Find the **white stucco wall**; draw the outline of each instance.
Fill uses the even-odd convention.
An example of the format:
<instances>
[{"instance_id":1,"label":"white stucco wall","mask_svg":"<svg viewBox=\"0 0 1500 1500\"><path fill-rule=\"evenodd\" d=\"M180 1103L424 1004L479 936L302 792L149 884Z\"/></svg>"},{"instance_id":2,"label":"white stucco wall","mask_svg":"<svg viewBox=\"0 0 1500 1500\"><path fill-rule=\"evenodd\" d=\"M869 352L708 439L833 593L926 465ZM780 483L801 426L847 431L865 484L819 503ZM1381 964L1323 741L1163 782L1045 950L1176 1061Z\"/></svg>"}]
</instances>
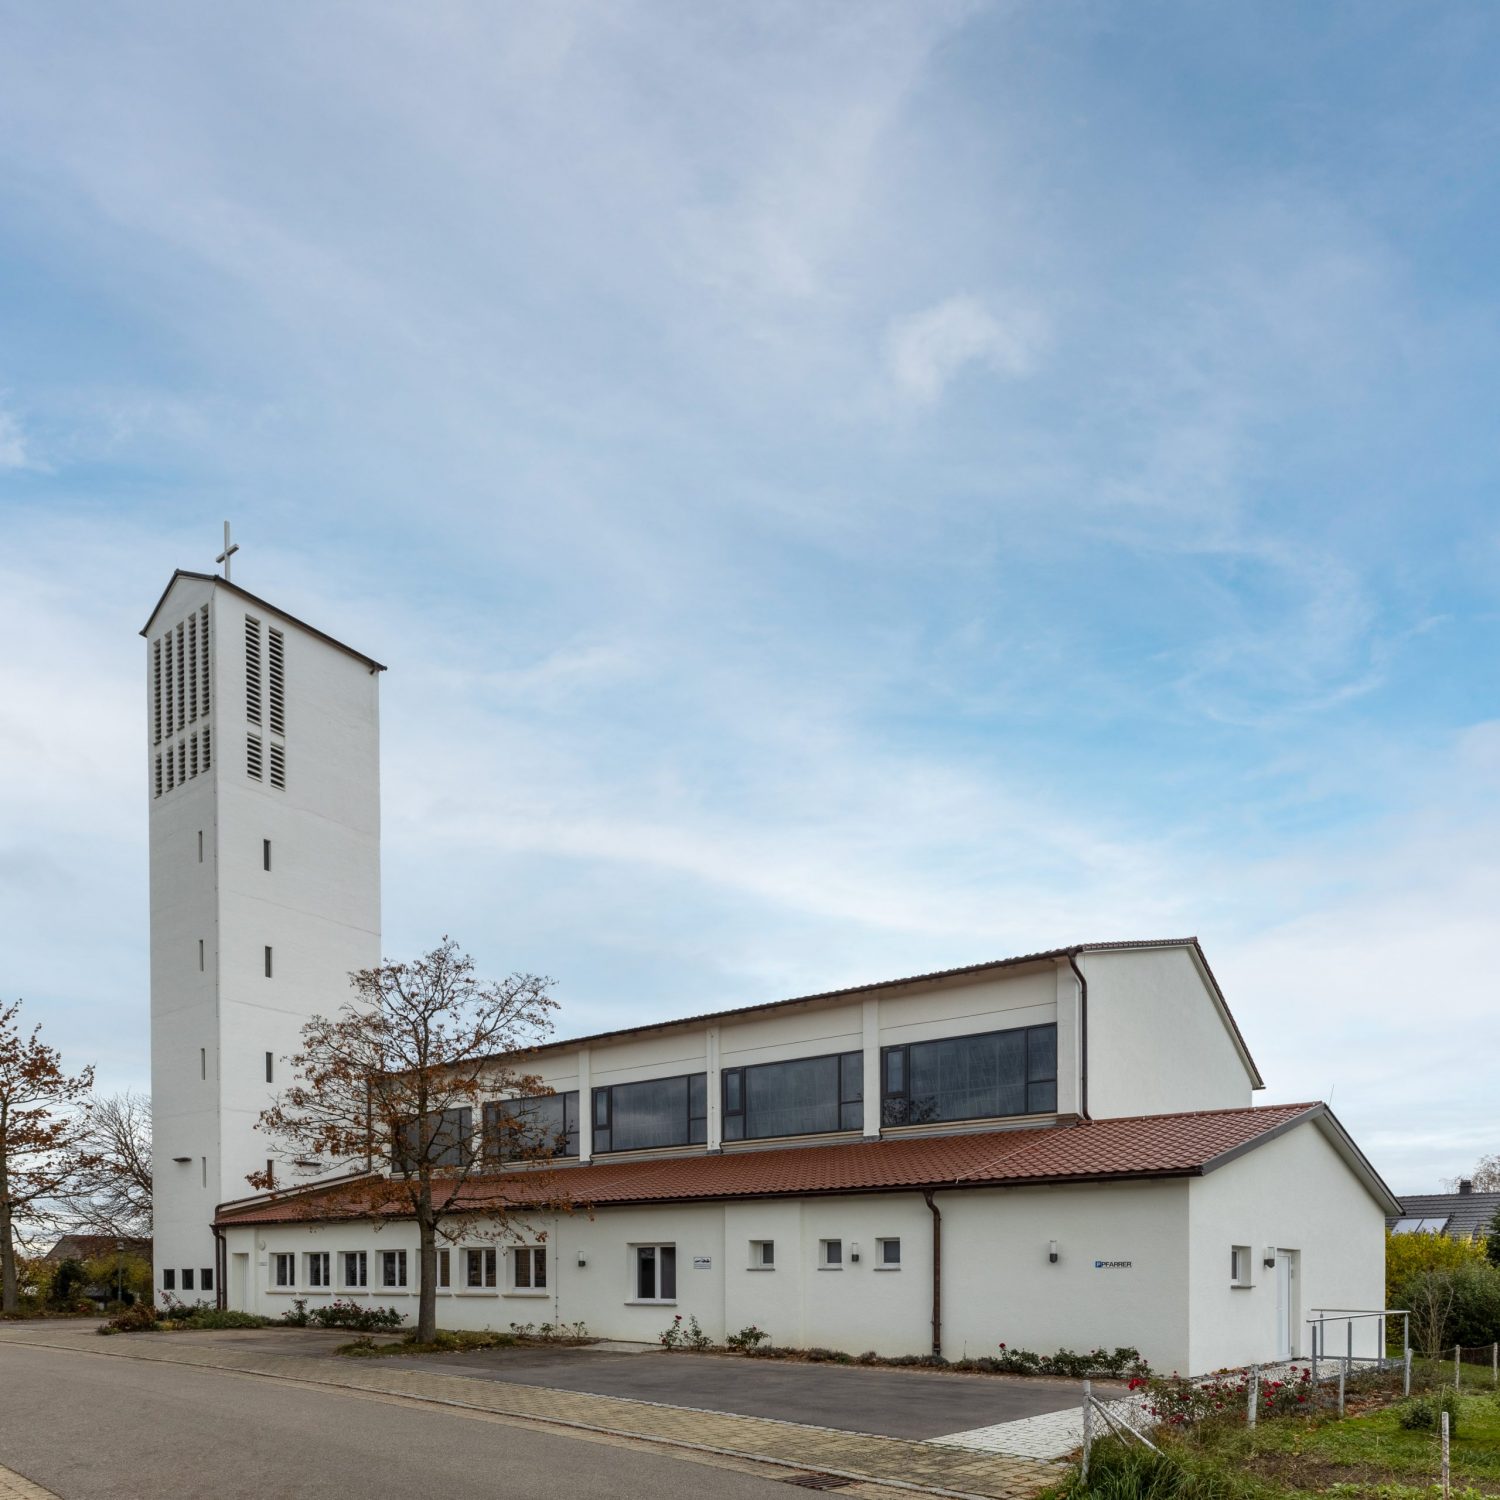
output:
<instances>
[{"instance_id":1,"label":"white stucco wall","mask_svg":"<svg viewBox=\"0 0 1500 1500\"><path fill-rule=\"evenodd\" d=\"M1086 952L1077 959L1089 985L1087 1013L1088 1103L1090 1115L1099 1118L1249 1106L1254 1083L1206 979L1186 946Z\"/></svg>"},{"instance_id":2,"label":"white stucco wall","mask_svg":"<svg viewBox=\"0 0 1500 1500\"><path fill-rule=\"evenodd\" d=\"M715 1340L754 1322L780 1344L896 1354L926 1354L931 1346L932 1218L919 1192L606 1210L545 1221L552 1281L546 1296L453 1290L440 1296L441 1326L505 1328L510 1322L582 1320L600 1336L653 1341L675 1314L694 1315ZM1187 1188L1181 1181L1126 1185L938 1192L944 1223L944 1350L950 1359L993 1352L999 1343L1040 1350L1133 1344L1159 1365L1182 1365L1187 1352ZM341 1225L227 1230L228 1252L248 1254L255 1274L247 1309L279 1316L291 1297L269 1289L270 1257L278 1251L304 1251L365 1249L373 1252L396 1246L410 1249L412 1285L405 1295L371 1287L360 1299L401 1308L415 1318L415 1235L410 1226ZM631 1246L658 1241L677 1245L679 1294L673 1306L633 1304ZM777 1245L774 1270L750 1269L749 1242L767 1238ZM829 1237L844 1241L843 1270L819 1268L819 1241ZM900 1270L882 1269L875 1242L890 1236L903 1243ZM1048 1262L1047 1240L1059 1240L1060 1260ZM342 1292L299 1293L315 1304ZM1096 1267L1098 1260L1129 1265Z\"/></svg>"},{"instance_id":3,"label":"white stucco wall","mask_svg":"<svg viewBox=\"0 0 1500 1500\"><path fill-rule=\"evenodd\" d=\"M1305 1123L1191 1183L1189 1192L1191 1368L1200 1373L1227 1365L1273 1360L1277 1351L1277 1293L1274 1270L1263 1266L1266 1247L1295 1252L1294 1308L1295 1354L1304 1358L1311 1352L1306 1320L1313 1308L1378 1309L1384 1305L1384 1207L1374 1199L1315 1123ZM1249 1246L1252 1285L1245 1289L1230 1286L1231 1247ZM1375 1320L1354 1321L1354 1354L1369 1356L1379 1351ZM1344 1353L1349 1322L1328 1324L1326 1347L1330 1353Z\"/></svg>"}]
</instances>

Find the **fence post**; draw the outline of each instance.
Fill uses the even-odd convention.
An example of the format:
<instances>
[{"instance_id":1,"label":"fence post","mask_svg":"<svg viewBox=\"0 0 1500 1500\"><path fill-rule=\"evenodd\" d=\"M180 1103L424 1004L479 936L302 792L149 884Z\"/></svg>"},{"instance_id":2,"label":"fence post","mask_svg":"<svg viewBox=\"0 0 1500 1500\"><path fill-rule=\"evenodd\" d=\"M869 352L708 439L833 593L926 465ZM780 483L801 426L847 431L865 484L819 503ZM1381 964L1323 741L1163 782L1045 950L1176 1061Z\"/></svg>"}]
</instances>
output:
<instances>
[{"instance_id":1,"label":"fence post","mask_svg":"<svg viewBox=\"0 0 1500 1500\"><path fill-rule=\"evenodd\" d=\"M1082 1457L1080 1469L1080 1478L1086 1484L1088 1477L1092 1432L1091 1391L1091 1381L1086 1379L1083 1383L1082 1424L1083 1439L1082 1444Z\"/></svg>"},{"instance_id":2,"label":"fence post","mask_svg":"<svg viewBox=\"0 0 1500 1500\"><path fill-rule=\"evenodd\" d=\"M1351 1317L1346 1326L1346 1370L1352 1372L1353 1322Z\"/></svg>"},{"instance_id":3,"label":"fence post","mask_svg":"<svg viewBox=\"0 0 1500 1500\"><path fill-rule=\"evenodd\" d=\"M1444 1500L1449 1500L1450 1494L1450 1441L1449 1414L1444 1410L1441 1414L1441 1483Z\"/></svg>"},{"instance_id":4,"label":"fence post","mask_svg":"<svg viewBox=\"0 0 1500 1500\"><path fill-rule=\"evenodd\" d=\"M1258 1365L1252 1365L1249 1378L1248 1390L1247 1426L1250 1430L1255 1428L1257 1423L1259 1372Z\"/></svg>"},{"instance_id":5,"label":"fence post","mask_svg":"<svg viewBox=\"0 0 1500 1500\"><path fill-rule=\"evenodd\" d=\"M1410 1397L1411 1391L1412 1351L1408 1343L1404 1351L1404 1372L1403 1393L1404 1397Z\"/></svg>"}]
</instances>

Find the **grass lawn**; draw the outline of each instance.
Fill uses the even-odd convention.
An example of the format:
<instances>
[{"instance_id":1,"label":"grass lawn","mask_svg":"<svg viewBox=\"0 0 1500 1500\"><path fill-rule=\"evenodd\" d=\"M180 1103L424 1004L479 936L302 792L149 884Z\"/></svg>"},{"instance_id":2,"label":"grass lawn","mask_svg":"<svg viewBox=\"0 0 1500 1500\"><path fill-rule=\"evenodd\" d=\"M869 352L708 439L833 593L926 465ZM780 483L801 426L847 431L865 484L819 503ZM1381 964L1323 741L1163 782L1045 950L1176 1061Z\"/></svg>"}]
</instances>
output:
<instances>
[{"instance_id":1,"label":"grass lawn","mask_svg":"<svg viewBox=\"0 0 1500 1500\"><path fill-rule=\"evenodd\" d=\"M1338 1418L1265 1420L1252 1432L1243 1427L1206 1423L1162 1439L1169 1462L1160 1463L1140 1449L1128 1455L1103 1449L1087 1490L1072 1484L1057 1492L1077 1500L1159 1500L1305 1500L1314 1496L1366 1497L1370 1500L1427 1500L1435 1494L1440 1471L1439 1439L1434 1433L1404 1429L1393 1406ZM1500 1496L1500 1399L1488 1394L1464 1396L1450 1453L1454 1497Z\"/></svg>"}]
</instances>

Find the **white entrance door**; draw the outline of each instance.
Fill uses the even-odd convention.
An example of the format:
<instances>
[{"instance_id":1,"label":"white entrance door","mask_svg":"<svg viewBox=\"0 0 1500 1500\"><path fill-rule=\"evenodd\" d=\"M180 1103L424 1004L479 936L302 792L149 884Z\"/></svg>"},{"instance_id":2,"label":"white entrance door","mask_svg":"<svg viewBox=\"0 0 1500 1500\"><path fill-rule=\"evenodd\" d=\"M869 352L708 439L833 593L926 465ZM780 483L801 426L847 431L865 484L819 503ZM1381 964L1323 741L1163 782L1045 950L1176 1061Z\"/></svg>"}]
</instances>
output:
<instances>
[{"instance_id":1,"label":"white entrance door","mask_svg":"<svg viewBox=\"0 0 1500 1500\"><path fill-rule=\"evenodd\" d=\"M231 1277L230 1296L228 1305L232 1310L248 1311L249 1254L236 1252L231 1257Z\"/></svg>"},{"instance_id":2,"label":"white entrance door","mask_svg":"<svg viewBox=\"0 0 1500 1500\"><path fill-rule=\"evenodd\" d=\"M1276 1275L1277 1359L1288 1360L1294 1357L1296 1351L1293 1252L1278 1250L1276 1254Z\"/></svg>"}]
</instances>

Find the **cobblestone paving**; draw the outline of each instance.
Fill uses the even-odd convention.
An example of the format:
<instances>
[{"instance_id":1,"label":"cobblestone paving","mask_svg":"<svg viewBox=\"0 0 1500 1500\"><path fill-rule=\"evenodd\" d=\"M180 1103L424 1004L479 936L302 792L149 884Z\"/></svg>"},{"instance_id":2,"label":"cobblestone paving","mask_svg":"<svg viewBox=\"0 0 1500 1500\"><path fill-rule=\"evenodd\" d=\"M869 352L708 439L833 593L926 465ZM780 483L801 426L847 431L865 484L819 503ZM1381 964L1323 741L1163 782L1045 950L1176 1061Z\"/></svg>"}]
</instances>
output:
<instances>
[{"instance_id":1,"label":"cobblestone paving","mask_svg":"<svg viewBox=\"0 0 1500 1500\"><path fill-rule=\"evenodd\" d=\"M803 1469L992 1500L1027 1500L1060 1476L1053 1465L992 1449L863 1435L806 1425L584 1393L392 1368L380 1360L341 1360L237 1348L233 1334L217 1335L207 1342L186 1334L123 1335L102 1340L91 1326L54 1331L33 1326L0 1331L0 1342L22 1342L92 1355L165 1362L296 1380L320 1385L431 1401L521 1418L760 1459Z\"/></svg>"}]
</instances>

